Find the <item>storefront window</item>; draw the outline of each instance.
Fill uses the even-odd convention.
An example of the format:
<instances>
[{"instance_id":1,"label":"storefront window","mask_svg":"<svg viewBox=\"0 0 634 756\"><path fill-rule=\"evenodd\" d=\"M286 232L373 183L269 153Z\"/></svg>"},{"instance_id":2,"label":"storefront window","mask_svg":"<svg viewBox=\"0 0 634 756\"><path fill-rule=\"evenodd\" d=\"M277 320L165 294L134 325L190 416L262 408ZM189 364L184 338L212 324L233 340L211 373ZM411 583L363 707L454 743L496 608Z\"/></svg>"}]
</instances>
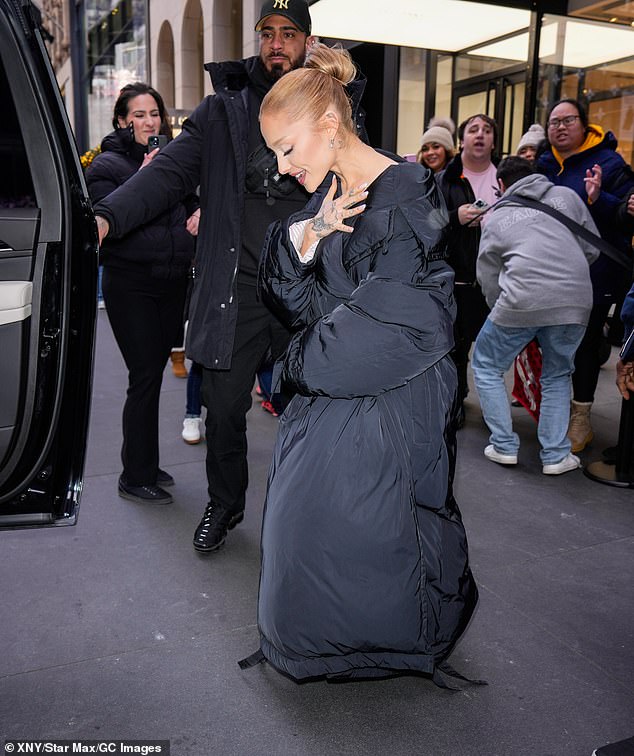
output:
<instances>
[{"instance_id":1,"label":"storefront window","mask_svg":"<svg viewBox=\"0 0 634 756\"><path fill-rule=\"evenodd\" d=\"M615 134L619 144L619 152L629 164L634 158L633 130L634 122L634 29L627 26L584 21L554 16L545 16L542 29L540 52L540 73L537 108L537 118L543 125L550 104L564 97L578 99L587 109L590 120Z\"/></svg>"},{"instance_id":2,"label":"storefront window","mask_svg":"<svg viewBox=\"0 0 634 756\"><path fill-rule=\"evenodd\" d=\"M459 81L475 77L494 73L502 69L516 64L518 60L508 60L503 58L477 55L472 53L456 56L455 81Z\"/></svg>"},{"instance_id":3,"label":"storefront window","mask_svg":"<svg viewBox=\"0 0 634 756\"><path fill-rule=\"evenodd\" d=\"M398 117L397 152L401 155L415 154L420 147L420 141L424 128L425 74L425 51L418 49L402 47L400 52L399 104Z\"/></svg>"},{"instance_id":4,"label":"storefront window","mask_svg":"<svg viewBox=\"0 0 634 756\"><path fill-rule=\"evenodd\" d=\"M86 14L85 18L88 86L88 108L89 142L91 146L98 145L105 134L112 130L112 114L115 101L122 86L133 81L146 81L146 0L85 0Z\"/></svg>"},{"instance_id":5,"label":"storefront window","mask_svg":"<svg viewBox=\"0 0 634 756\"><path fill-rule=\"evenodd\" d=\"M453 57L448 55L439 55L437 59L436 94L436 105L433 115L446 118L451 116L451 101L452 79Z\"/></svg>"}]
</instances>

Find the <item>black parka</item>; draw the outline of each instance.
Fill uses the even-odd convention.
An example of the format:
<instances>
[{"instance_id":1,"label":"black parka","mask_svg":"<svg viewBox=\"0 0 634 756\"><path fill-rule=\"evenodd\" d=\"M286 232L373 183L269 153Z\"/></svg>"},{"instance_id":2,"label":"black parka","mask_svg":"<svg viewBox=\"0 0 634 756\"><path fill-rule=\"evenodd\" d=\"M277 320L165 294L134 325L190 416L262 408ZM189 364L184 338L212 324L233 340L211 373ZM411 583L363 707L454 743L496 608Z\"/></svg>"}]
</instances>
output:
<instances>
[{"instance_id":1,"label":"black parka","mask_svg":"<svg viewBox=\"0 0 634 756\"><path fill-rule=\"evenodd\" d=\"M194 238L186 229L187 218L198 206L197 198L192 194L185 203L177 202L147 223L136 227L120 238L107 237L100 251L100 262L105 265L143 273L155 278L184 278L189 272L194 252ZM142 163L146 148L134 142L128 129L117 129L105 137L101 144L101 150L86 171L87 186L93 203L98 203L137 174Z\"/></svg>"},{"instance_id":2,"label":"black parka","mask_svg":"<svg viewBox=\"0 0 634 756\"><path fill-rule=\"evenodd\" d=\"M150 165L127 183L125 187L96 206L95 212L109 220L112 235L118 236L148 219L199 187L202 212L196 251L196 274L189 311L187 354L193 360L213 369L230 369L237 316L237 278L242 248L242 227L244 214L245 179L248 151L249 116L247 110L249 76L259 59L254 57L243 60L208 64L204 66L211 76L215 94L205 98L183 125L182 133L156 156ZM348 86L356 113L364 85L364 80L359 80Z\"/></svg>"},{"instance_id":3,"label":"black parka","mask_svg":"<svg viewBox=\"0 0 634 756\"><path fill-rule=\"evenodd\" d=\"M449 262L456 274L456 282L472 284L476 283L476 263L481 235L481 230L479 224L473 227L461 224L458 217L458 209L461 205L473 203L476 199L472 188L469 182L463 175L463 163L459 152L436 178L438 182L449 211L449 234L448 238Z\"/></svg>"},{"instance_id":4,"label":"black parka","mask_svg":"<svg viewBox=\"0 0 634 756\"><path fill-rule=\"evenodd\" d=\"M452 346L452 272L444 261L446 212L430 172L414 163L391 166L371 184L364 214L348 221L354 225L353 234L334 233L320 242L313 262L301 263L289 240L288 224L314 216L330 183L326 180L304 212L271 227L262 263L261 283L272 304L296 330L282 364L283 379L297 392L281 419L269 480L262 534L262 563L258 617L262 653L274 666L295 678L379 676L405 670L431 673L450 652L473 612L478 594L468 565L466 537L452 489L455 460L455 438L451 418L455 404L456 372L448 353Z\"/></svg>"}]
</instances>

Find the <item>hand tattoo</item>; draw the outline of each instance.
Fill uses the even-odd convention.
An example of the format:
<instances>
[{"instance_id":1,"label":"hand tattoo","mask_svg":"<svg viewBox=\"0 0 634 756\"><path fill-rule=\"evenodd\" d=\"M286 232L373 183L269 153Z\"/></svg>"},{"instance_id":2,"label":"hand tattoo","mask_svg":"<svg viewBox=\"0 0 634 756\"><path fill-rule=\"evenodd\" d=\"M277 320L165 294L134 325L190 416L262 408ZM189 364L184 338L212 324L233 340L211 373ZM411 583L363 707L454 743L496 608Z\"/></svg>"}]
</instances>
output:
<instances>
[{"instance_id":1,"label":"hand tattoo","mask_svg":"<svg viewBox=\"0 0 634 756\"><path fill-rule=\"evenodd\" d=\"M327 223L323 216L318 216L313 219L312 227L313 225L313 230L318 237L321 238L326 235L330 234L333 230L333 224Z\"/></svg>"},{"instance_id":2,"label":"hand tattoo","mask_svg":"<svg viewBox=\"0 0 634 756\"><path fill-rule=\"evenodd\" d=\"M336 225L339 221L339 211L335 202L333 200L327 208L324 208L320 214L314 218L312 223L313 229L318 238L322 238L336 230ZM327 211L330 215L334 215L334 219L330 220L326 220L326 215Z\"/></svg>"}]
</instances>

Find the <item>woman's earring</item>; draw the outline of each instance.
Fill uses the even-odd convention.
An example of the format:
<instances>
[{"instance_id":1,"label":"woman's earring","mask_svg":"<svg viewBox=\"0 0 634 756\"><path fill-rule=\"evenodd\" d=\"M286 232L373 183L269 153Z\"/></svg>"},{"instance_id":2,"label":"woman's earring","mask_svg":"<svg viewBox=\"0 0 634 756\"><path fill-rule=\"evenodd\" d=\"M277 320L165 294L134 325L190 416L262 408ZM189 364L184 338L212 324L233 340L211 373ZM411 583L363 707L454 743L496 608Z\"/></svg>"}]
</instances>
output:
<instances>
[{"instance_id":1,"label":"woman's earring","mask_svg":"<svg viewBox=\"0 0 634 756\"><path fill-rule=\"evenodd\" d=\"M329 143L329 147L330 149L334 149L334 137L331 137Z\"/></svg>"}]
</instances>

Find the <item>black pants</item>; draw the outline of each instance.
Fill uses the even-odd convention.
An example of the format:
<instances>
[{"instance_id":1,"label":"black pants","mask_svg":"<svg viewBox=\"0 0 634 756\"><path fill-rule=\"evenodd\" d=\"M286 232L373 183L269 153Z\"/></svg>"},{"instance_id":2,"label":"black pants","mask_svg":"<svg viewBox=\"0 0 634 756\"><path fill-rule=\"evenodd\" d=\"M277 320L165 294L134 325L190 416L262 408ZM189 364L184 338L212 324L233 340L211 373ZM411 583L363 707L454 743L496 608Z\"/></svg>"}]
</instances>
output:
<instances>
[{"instance_id":1,"label":"black pants","mask_svg":"<svg viewBox=\"0 0 634 756\"><path fill-rule=\"evenodd\" d=\"M458 398L461 402L469 394L467 375L470 349L487 317L489 310L479 285L469 285L455 284L454 291L457 308L457 314L454 326L454 338L455 344L451 354L457 370L458 382Z\"/></svg>"},{"instance_id":2,"label":"black pants","mask_svg":"<svg viewBox=\"0 0 634 756\"><path fill-rule=\"evenodd\" d=\"M123 466L123 479L129 486L155 485L159 463L159 443L158 422L160 393L164 367L181 328L187 280L156 279L105 266L102 284L106 308L113 332L129 372L127 396L123 412L123 443L121 455Z\"/></svg>"},{"instance_id":3,"label":"black pants","mask_svg":"<svg viewBox=\"0 0 634 756\"><path fill-rule=\"evenodd\" d=\"M609 310L614 300L610 297L606 297L593 305L584 337L575 355L575 370L572 377L573 387L573 400L580 402L593 402L601 365L600 360L600 345L603 328L606 322Z\"/></svg>"},{"instance_id":4,"label":"black pants","mask_svg":"<svg viewBox=\"0 0 634 756\"><path fill-rule=\"evenodd\" d=\"M209 499L230 511L243 510L248 482L246 422L246 415L252 404L252 393L256 372L267 356L277 359L285 350L290 338L289 332L272 314L262 302L257 301L255 287L243 285L238 287L238 318L230 370L214 370L203 367L202 392L203 402L207 408L206 423L207 456L206 461Z\"/></svg>"}]
</instances>

